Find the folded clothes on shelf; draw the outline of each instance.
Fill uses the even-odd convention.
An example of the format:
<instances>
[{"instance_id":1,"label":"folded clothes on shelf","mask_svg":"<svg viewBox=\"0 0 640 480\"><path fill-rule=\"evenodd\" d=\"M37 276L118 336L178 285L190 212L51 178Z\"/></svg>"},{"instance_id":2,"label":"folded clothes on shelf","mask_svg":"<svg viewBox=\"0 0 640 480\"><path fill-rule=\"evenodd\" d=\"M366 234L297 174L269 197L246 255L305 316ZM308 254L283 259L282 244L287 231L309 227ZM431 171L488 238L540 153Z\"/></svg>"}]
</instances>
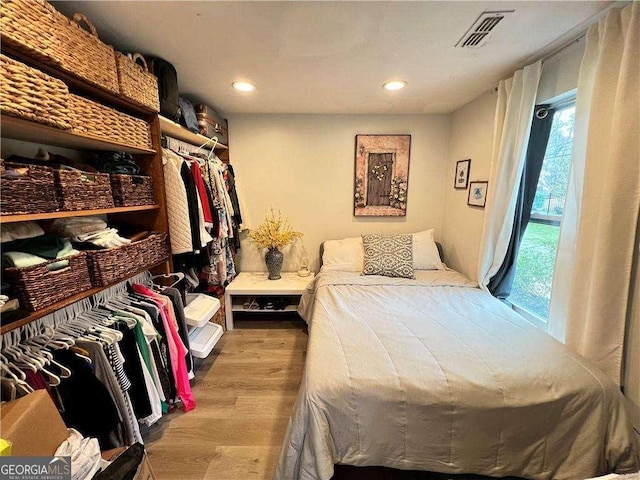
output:
<instances>
[{"instance_id":1,"label":"folded clothes on shelf","mask_svg":"<svg viewBox=\"0 0 640 480\"><path fill-rule=\"evenodd\" d=\"M26 239L40 236L45 233L41 227L36 223L32 221L27 221L25 222L19 222L3 225L0 231L0 242L4 243L16 240Z\"/></svg>"},{"instance_id":2,"label":"folded clothes on shelf","mask_svg":"<svg viewBox=\"0 0 640 480\"><path fill-rule=\"evenodd\" d=\"M78 235L72 238L73 243L78 249L87 244L96 246L102 248L110 248L129 244L132 241L123 237L118 234L118 230L114 228L106 228L106 229L84 234Z\"/></svg>"},{"instance_id":3,"label":"folded clothes on shelf","mask_svg":"<svg viewBox=\"0 0 640 480\"><path fill-rule=\"evenodd\" d=\"M45 234L40 236L3 243L2 266L24 268L44 263L53 259L61 259L79 253L68 240L64 240L52 234ZM68 260L60 260L62 261L52 263L47 266L48 270L53 271L68 267Z\"/></svg>"},{"instance_id":4,"label":"folded clothes on shelf","mask_svg":"<svg viewBox=\"0 0 640 480\"><path fill-rule=\"evenodd\" d=\"M107 227L107 223L101 218L97 216L88 216L86 217L60 218L55 220L51 225L50 231L62 237L72 238L77 236L105 230Z\"/></svg>"}]
</instances>

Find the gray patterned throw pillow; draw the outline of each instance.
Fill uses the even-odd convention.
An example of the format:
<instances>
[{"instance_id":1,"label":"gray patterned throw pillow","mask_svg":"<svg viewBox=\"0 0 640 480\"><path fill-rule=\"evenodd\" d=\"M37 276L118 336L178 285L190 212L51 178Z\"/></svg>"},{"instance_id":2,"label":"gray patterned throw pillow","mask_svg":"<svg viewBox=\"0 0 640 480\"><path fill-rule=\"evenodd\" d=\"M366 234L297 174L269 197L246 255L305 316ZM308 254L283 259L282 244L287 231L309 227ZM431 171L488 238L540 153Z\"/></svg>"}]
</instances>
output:
<instances>
[{"instance_id":1,"label":"gray patterned throw pillow","mask_svg":"<svg viewBox=\"0 0 640 480\"><path fill-rule=\"evenodd\" d=\"M413 259L413 242L412 235L386 235L373 234L369 235L362 235L364 251L364 262L363 275L379 275L393 277L414 278Z\"/></svg>"}]
</instances>

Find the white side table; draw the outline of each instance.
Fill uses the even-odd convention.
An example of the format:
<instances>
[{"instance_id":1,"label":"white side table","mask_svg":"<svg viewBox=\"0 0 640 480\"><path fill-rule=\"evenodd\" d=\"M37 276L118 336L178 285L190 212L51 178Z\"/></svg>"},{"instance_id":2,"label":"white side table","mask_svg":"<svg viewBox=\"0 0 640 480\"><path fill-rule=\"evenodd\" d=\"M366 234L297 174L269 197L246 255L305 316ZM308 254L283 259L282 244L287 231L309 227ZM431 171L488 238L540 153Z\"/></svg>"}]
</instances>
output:
<instances>
[{"instance_id":1,"label":"white side table","mask_svg":"<svg viewBox=\"0 0 640 480\"><path fill-rule=\"evenodd\" d=\"M314 277L313 273L306 277L300 277L296 272L282 272L280 280L268 280L268 273L250 272L242 272L225 288L225 302L226 328L231 331L234 327L233 312L260 313L280 313L290 311L296 311L299 298ZM262 296L285 297L289 296L297 297L295 304L287 304L284 310L252 309L245 309L242 299L237 297L260 297ZM237 302L234 304L234 297Z\"/></svg>"}]
</instances>

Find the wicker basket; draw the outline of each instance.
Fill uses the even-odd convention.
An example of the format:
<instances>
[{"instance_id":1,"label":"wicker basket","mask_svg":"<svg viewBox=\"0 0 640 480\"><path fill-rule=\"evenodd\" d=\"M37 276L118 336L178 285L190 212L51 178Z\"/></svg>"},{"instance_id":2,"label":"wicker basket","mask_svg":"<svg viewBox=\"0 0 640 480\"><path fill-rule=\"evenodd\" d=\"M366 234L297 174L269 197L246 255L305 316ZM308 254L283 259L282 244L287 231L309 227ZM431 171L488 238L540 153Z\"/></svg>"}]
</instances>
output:
<instances>
[{"instance_id":1,"label":"wicker basket","mask_svg":"<svg viewBox=\"0 0 640 480\"><path fill-rule=\"evenodd\" d=\"M116 206L123 207L143 205L154 205L155 201L152 178L147 176L137 175L111 174L111 187L113 195L113 200Z\"/></svg>"},{"instance_id":2,"label":"wicker basket","mask_svg":"<svg viewBox=\"0 0 640 480\"><path fill-rule=\"evenodd\" d=\"M220 307L213 317L210 321L219 325L223 328L223 332L226 331L226 319L225 308L224 295L219 299L220 303Z\"/></svg>"},{"instance_id":3,"label":"wicker basket","mask_svg":"<svg viewBox=\"0 0 640 480\"><path fill-rule=\"evenodd\" d=\"M2 215L41 213L58 211L59 207L57 200L54 179L54 170L48 167L13 163L6 163L0 160L1 185L1 197L0 208ZM22 176L15 177L8 174L5 167L21 167L26 170Z\"/></svg>"},{"instance_id":4,"label":"wicker basket","mask_svg":"<svg viewBox=\"0 0 640 480\"><path fill-rule=\"evenodd\" d=\"M110 175L102 173L89 173L73 170L54 170L56 191L61 210L69 211L80 210L91 210L109 208L114 207L114 203L111 190Z\"/></svg>"},{"instance_id":5,"label":"wicker basket","mask_svg":"<svg viewBox=\"0 0 640 480\"><path fill-rule=\"evenodd\" d=\"M79 96L69 94L69 118L73 133L109 141L123 145L137 148L152 149L150 126L146 122Z\"/></svg>"},{"instance_id":6,"label":"wicker basket","mask_svg":"<svg viewBox=\"0 0 640 480\"><path fill-rule=\"evenodd\" d=\"M116 58L119 86L121 95L137 104L151 108L157 113L159 110L159 98L157 77L149 72L148 73L146 62L143 56L135 53L132 59L116 51ZM144 67L141 67L137 62L138 59L144 63Z\"/></svg>"},{"instance_id":7,"label":"wicker basket","mask_svg":"<svg viewBox=\"0 0 640 480\"><path fill-rule=\"evenodd\" d=\"M67 106L69 93L66 85L61 81L23 64L4 55L0 55L0 78L2 82L2 88L0 88L0 111L5 114L63 129L70 129Z\"/></svg>"},{"instance_id":8,"label":"wicker basket","mask_svg":"<svg viewBox=\"0 0 640 480\"><path fill-rule=\"evenodd\" d=\"M113 93L119 93L118 78L115 59L115 52L112 46L105 44L99 40L96 29L90 21L82 14L76 13L71 20L61 14L56 12L58 16L58 24L57 35L61 43L62 51L60 65L61 69L100 88ZM91 32L88 32L81 27L79 23L85 23Z\"/></svg>"},{"instance_id":9,"label":"wicker basket","mask_svg":"<svg viewBox=\"0 0 640 480\"><path fill-rule=\"evenodd\" d=\"M34 266L23 268L10 267L3 270L4 277L3 281L8 281L12 286L20 302L21 307L31 311L35 311L91 288L90 278L87 266L86 256L83 252L78 254L60 259L56 259ZM48 267L50 264L68 259L69 265L61 270L49 271Z\"/></svg>"},{"instance_id":10,"label":"wicker basket","mask_svg":"<svg viewBox=\"0 0 640 480\"><path fill-rule=\"evenodd\" d=\"M49 4L42 0L3 0L0 4L0 31L2 44L12 48L19 52L49 65L59 66L62 52L60 40L57 35L60 14Z\"/></svg>"},{"instance_id":11,"label":"wicker basket","mask_svg":"<svg viewBox=\"0 0 640 480\"><path fill-rule=\"evenodd\" d=\"M105 286L123 279L143 269L157 264L165 260L169 257L170 252L166 233L152 232L147 238L127 245L100 250L88 250L88 260L91 282L95 286Z\"/></svg>"}]
</instances>

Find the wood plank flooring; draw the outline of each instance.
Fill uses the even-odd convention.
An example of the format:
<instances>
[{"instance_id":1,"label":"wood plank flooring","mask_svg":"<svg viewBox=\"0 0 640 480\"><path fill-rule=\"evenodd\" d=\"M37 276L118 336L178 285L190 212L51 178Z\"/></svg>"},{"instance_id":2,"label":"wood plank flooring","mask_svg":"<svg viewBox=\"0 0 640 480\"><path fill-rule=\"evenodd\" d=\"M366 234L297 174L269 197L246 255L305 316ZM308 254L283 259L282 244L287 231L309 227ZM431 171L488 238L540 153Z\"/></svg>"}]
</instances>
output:
<instances>
[{"instance_id":1,"label":"wood plank flooring","mask_svg":"<svg viewBox=\"0 0 640 480\"><path fill-rule=\"evenodd\" d=\"M283 315L277 319L253 320L237 320L235 330L226 332L210 356L196 365L196 379L191 383L197 407L188 413L178 412L166 416L145 432L145 442L151 463L158 480L252 480L272 478L288 422L297 394L303 371L308 337L304 322L300 320L289 320L293 316Z\"/></svg>"}]
</instances>

